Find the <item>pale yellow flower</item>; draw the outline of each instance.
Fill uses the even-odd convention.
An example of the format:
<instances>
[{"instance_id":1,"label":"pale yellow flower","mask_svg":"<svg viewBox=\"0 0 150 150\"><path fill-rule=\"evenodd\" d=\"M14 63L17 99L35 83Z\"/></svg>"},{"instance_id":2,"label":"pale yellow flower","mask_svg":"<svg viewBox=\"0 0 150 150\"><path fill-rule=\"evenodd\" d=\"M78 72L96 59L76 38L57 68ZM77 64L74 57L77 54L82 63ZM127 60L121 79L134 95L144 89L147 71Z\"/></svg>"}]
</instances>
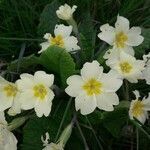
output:
<instances>
[{"instance_id":1,"label":"pale yellow flower","mask_svg":"<svg viewBox=\"0 0 150 150\"><path fill-rule=\"evenodd\" d=\"M144 124L146 120L148 117L148 111L150 111L150 92L148 98L143 98L141 101L140 96L138 91L134 91L134 93L136 97L136 99L131 101L129 112L130 119L132 119L133 121L134 117L140 121L140 122Z\"/></svg>"},{"instance_id":2,"label":"pale yellow flower","mask_svg":"<svg viewBox=\"0 0 150 150\"><path fill-rule=\"evenodd\" d=\"M112 111L114 110L113 105L118 105L119 103L119 99L116 93L115 92L119 89L122 84L122 81L115 72L111 70L109 73L103 73L103 67L98 65L100 64L96 61L91 62L93 63L85 63L82 69L81 70L81 76L77 75L73 75L68 78L67 81L68 87L65 89L66 93L72 97L75 97L75 106L77 111L80 110L83 115L89 114L93 112L97 106L100 109L107 111Z\"/></svg>"}]
</instances>

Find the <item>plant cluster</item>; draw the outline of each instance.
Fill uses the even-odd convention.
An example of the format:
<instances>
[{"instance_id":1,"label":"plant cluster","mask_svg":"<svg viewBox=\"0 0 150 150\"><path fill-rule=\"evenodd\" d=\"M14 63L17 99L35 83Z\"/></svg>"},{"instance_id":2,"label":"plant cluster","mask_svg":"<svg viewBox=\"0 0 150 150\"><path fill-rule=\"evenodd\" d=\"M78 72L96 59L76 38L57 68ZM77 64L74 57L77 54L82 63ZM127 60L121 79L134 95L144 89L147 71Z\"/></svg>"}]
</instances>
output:
<instances>
[{"instance_id":1,"label":"plant cluster","mask_svg":"<svg viewBox=\"0 0 150 150\"><path fill-rule=\"evenodd\" d=\"M58 7L54 2L51 8L56 6L55 14L58 20L65 24L59 23L55 24L54 31L50 33L44 30L44 35L43 40L40 44L41 49L34 55L24 58L23 62L31 61L38 69L33 70L34 73L21 73L19 78L12 82L4 79L5 73L0 78L0 150L17 150L17 139L12 132L23 125L27 122L35 122L35 126L40 126L41 130L38 135L35 142L39 141L40 146L36 146L42 150L63 150L74 133L77 127L82 138L85 148L89 149L87 143L80 126L90 129L96 138L99 148L103 150L103 144L99 143L99 139L92 126L95 125L99 128L99 124L103 124L108 131L106 134L111 134L115 136L119 134L123 125L130 122L130 124L145 135L150 141L150 135L144 125L147 121L150 109L150 92L140 96L140 92L136 88L136 84L140 83L144 85L150 85L150 53L142 55L140 59L136 57L134 49L144 42L144 38L141 28L136 26L130 27L130 23L128 19L118 14L114 27L108 24L100 25L100 30L96 37L98 41L103 41L109 45L105 50L103 56L97 58L93 57L99 52L95 52L93 47L89 47L89 41L86 41L85 37L79 29L76 21L74 17L77 7L76 5L72 6L65 4ZM27 145L26 150L35 149L30 147L29 142L26 138L31 134L33 126L26 129L26 134L24 145ZM15 61L8 66L8 70L14 67ZM39 26L43 26L44 22L49 20L45 17ZM5 114L11 120L10 123L6 123ZM89 56L85 52L90 50L92 51ZM47 13L50 8L47 7L44 13ZM90 61L86 61L87 56L90 57ZM129 91L132 85L134 91ZM57 121L57 115L61 115ZM112 121L114 119L120 122ZM65 114L62 116L62 111ZM50 138L54 136L56 138ZM63 125L64 129L62 130Z\"/></svg>"}]
</instances>

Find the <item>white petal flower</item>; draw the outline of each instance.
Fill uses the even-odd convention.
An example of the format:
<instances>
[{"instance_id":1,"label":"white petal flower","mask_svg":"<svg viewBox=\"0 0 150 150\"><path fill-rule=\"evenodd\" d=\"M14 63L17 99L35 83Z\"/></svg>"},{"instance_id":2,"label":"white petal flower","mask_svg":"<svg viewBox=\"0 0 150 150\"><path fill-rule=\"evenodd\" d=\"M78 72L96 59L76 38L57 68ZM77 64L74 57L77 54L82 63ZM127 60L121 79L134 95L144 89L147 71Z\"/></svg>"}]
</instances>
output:
<instances>
[{"instance_id":1,"label":"white petal flower","mask_svg":"<svg viewBox=\"0 0 150 150\"><path fill-rule=\"evenodd\" d=\"M130 119L134 120L133 119L135 118L139 120L140 122L144 124L146 120L148 117L148 112L146 111L150 111L150 94L149 92L149 96L146 100L145 98L142 100L139 99L139 94L136 90L136 93L134 92L136 96L136 100L132 100L130 106L129 113Z\"/></svg>"},{"instance_id":2,"label":"white petal flower","mask_svg":"<svg viewBox=\"0 0 150 150\"><path fill-rule=\"evenodd\" d=\"M53 92L50 88L53 84L54 80L54 75L50 74L52 75L47 74L43 71L38 71L36 72L35 72L34 76L26 73L21 75L21 79L17 80L18 89L20 90L19 100L21 104L21 108L24 110L28 110L34 108L36 113L38 117L42 117L43 115L48 116L51 110L52 101L54 97L54 93Z\"/></svg>"},{"instance_id":3,"label":"white petal flower","mask_svg":"<svg viewBox=\"0 0 150 150\"><path fill-rule=\"evenodd\" d=\"M150 52L148 55L144 55L143 58L145 62L146 65L144 70L143 71L143 77L146 81L146 83L150 85Z\"/></svg>"},{"instance_id":4,"label":"white petal flower","mask_svg":"<svg viewBox=\"0 0 150 150\"><path fill-rule=\"evenodd\" d=\"M112 70L108 73L107 74L103 73L103 67L99 66L99 64L96 60L91 63L85 63L82 69L81 70L81 76L77 75L70 76L67 80L68 87L65 90L67 94L73 97L75 97L75 107L77 111L80 110L83 115L89 114L93 112L97 106L100 109L108 111L112 111L114 109L112 105L118 105L119 103L119 99L116 93L115 92L119 89L122 84L122 81L117 74L113 71Z\"/></svg>"},{"instance_id":5,"label":"white petal flower","mask_svg":"<svg viewBox=\"0 0 150 150\"><path fill-rule=\"evenodd\" d=\"M63 4L65 5L61 5L57 11L56 12L56 13L58 17L59 18L63 20L69 20L73 18L73 14L75 11L77 7L76 5L73 5L72 9L68 4Z\"/></svg>"},{"instance_id":6,"label":"white petal flower","mask_svg":"<svg viewBox=\"0 0 150 150\"><path fill-rule=\"evenodd\" d=\"M47 41L40 44L42 48L38 53L42 53L44 51L50 46L55 45L62 48L66 49L66 51L71 52L71 51L75 51L80 49L81 48L77 45L78 41L76 37L70 35L72 31L72 26L66 26L62 24L58 25L56 25L54 31L54 38L50 33L46 33L44 36L44 37Z\"/></svg>"},{"instance_id":7,"label":"white petal flower","mask_svg":"<svg viewBox=\"0 0 150 150\"><path fill-rule=\"evenodd\" d=\"M114 59L107 59L109 60L105 63L112 68L111 69L115 70L122 78L122 79L126 79L130 82L133 83L137 83L138 81L136 80L141 79L142 79L142 72L144 69L145 64L144 61L140 60L136 60L135 57L132 56L128 54L123 51L121 51L119 57L117 57Z\"/></svg>"},{"instance_id":8,"label":"white petal flower","mask_svg":"<svg viewBox=\"0 0 150 150\"><path fill-rule=\"evenodd\" d=\"M111 45L115 48L123 50L131 55L134 55L134 51L132 47L140 45L143 41L144 39L141 35L141 28L139 27L132 27L130 30L129 25L129 20L123 17L118 15L117 20L115 24L115 28L109 25L110 24L105 24L100 27L101 32L98 35L98 37L102 40L106 42L110 45Z\"/></svg>"},{"instance_id":9,"label":"white petal flower","mask_svg":"<svg viewBox=\"0 0 150 150\"><path fill-rule=\"evenodd\" d=\"M14 102L19 100L17 100L17 94L18 96L19 92L17 88L16 84L6 81L5 79L0 76L0 111L3 111L13 106ZM15 113L19 113L21 111L19 110ZM15 112L15 107L14 110Z\"/></svg>"},{"instance_id":10,"label":"white petal flower","mask_svg":"<svg viewBox=\"0 0 150 150\"><path fill-rule=\"evenodd\" d=\"M17 140L13 134L13 133L10 132L7 128L7 123L5 119L4 112L0 112L0 150L17 150Z\"/></svg>"}]
</instances>

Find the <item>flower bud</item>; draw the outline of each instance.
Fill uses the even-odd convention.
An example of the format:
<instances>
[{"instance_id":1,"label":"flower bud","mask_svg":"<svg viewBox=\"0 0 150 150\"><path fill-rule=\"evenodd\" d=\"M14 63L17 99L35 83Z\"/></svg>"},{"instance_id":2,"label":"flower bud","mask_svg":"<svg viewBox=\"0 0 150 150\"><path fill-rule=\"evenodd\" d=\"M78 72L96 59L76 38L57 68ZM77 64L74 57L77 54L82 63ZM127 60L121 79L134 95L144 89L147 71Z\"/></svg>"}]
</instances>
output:
<instances>
[{"instance_id":1,"label":"flower bud","mask_svg":"<svg viewBox=\"0 0 150 150\"><path fill-rule=\"evenodd\" d=\"M57 11L56 12L56 13L58 17L59 18L63 20L69 20L73 18L73 14L75 11L77 7L75 4L72 8L67 4L63 4L65 5L61 5Z\"/></svg>"}]
</instances>

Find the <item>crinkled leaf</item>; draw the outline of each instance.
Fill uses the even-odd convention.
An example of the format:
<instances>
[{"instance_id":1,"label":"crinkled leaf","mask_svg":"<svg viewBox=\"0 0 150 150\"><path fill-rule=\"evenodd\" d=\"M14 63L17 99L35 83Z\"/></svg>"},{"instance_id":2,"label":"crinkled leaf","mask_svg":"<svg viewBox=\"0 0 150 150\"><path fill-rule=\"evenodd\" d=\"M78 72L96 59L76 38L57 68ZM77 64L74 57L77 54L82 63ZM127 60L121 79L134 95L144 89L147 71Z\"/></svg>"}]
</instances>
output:
<instances>
[{"instance_id":1,"label":"crinkled leaf","mask_svg":"<svg viewBox=\"0 0 150 150\"><path fill-rule=\"evenodd\" d=\"M58 9L60 5L58 1L56 0L51 3L47 5L46 6L43 11L40 17L40 22L38 26L38 34L41 35L45 34L46 33L53 33L55 25L57 24L59 19L58 18L56 14L56 10Z\"/></svg>"},{"instance_id":2,"label":"crinkled leaf","mask_svg":"<svg viewBox=\"0 0 150 150\"><path fill-rule=\"evenodd\" d=\"M40 59L40 63L46 68L50 71L51 71L57 74L60 78L63 86L67 85L66 84L66 79L70 76L75 72L75 64L70 54L63 49L55 46L52 46L50 47L45 51L41 54Z\"/></svg>"},{"instance_id":3,"label":"crinkled leaf","mask_svg":"<svg viewBox=\"0 0 150 150\"><path fill-rule=\"evenodd\" d=\"M84 20L83 18L79 27L79 30L81 34L80 36L81 40L82 48L81 54L82 52L82 57L88 61L92 59L94 54L94 49L96 34L96 29L95 31L94 27L90 13L87 11L83 14Z\"/></svg>"}]
</instances>

